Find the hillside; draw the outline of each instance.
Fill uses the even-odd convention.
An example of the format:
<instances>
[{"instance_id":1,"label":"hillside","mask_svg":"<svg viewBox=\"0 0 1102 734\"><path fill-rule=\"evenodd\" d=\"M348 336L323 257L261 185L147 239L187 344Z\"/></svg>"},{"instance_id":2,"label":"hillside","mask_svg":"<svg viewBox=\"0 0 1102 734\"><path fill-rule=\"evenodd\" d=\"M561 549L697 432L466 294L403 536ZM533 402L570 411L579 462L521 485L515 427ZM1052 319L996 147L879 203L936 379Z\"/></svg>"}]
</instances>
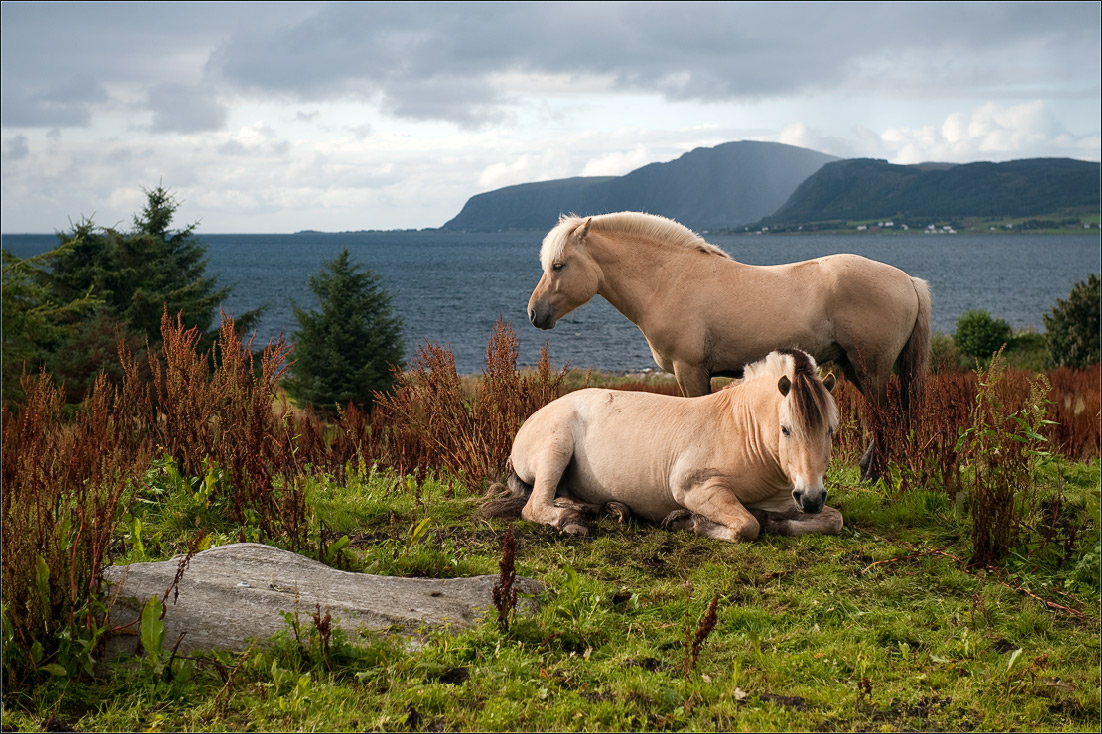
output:
<instances>
[{"instance_id":1,"label":"hillside","mask_svg":"<svg viewBox=\"0 0 1102 734\"><path fill-rule=\"evenodd\" d=\"M458 215L444 225L443 229L477 231L512 229L551 229L561 213L595 214L623 210L645 211L670 217L696 230L738 226L757 221L777 210L809 175L837 157L802 148L776 143L737 140L710 148L697 148L672 161L650 164L620 177L582 177L516 185L476 195L469 200Z\"/></svg>"},{"instance_id":2,"label":"hillside","mask_svg":"<svg viewBox=\"0 0 1102 734\"><path fill-rule=\"evenodd\" d=\"M868 220L884 218L1010 217L1028 217L1077 208L1098 208L1100 203L1100 164L1069 159L1038 158L996 163L894 165L882 160L868 159L839 160L824 165L797 188L789 200L772 215L764 218L761 225L772 226L844 220Z\"/></svg>"}]
</instances>

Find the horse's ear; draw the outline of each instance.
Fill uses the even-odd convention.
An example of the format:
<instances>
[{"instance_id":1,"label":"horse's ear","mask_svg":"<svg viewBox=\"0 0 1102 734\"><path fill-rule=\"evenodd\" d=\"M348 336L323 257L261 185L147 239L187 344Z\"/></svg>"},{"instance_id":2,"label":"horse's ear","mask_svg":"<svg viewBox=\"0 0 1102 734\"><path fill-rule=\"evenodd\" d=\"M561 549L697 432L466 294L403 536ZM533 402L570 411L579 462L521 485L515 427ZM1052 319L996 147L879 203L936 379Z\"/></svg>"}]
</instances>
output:
<instances>
[{"instance_id":1,"label":"horse's ear","mask_svg":"<svg viewBox=\"0 0 1102 734\"><path fill-rule=\"evenodd\" d=\"M580 229L577 234L579 239L585 237L588 233L592 217L588 217Z\"/></svg>"},{"instance_id":2,"label":"horse's ear","mask_svg":"<svg viewBox=\"0 0 1102 734\"><path fill-rule=\"evenodd\" d=\"M789 394L792 384L790 380L787 376L782 376L778 382L778 388L781 394L786 397Z\"/></svg>"},{"instance_id":3,"label":"horse's ear","mask_svg":"<svg viewBox=\"0 0 1102 734\"><path fill-rule=\"evenodd\" d=\"M833 389L836 383L836 379L833 373L828 373L822 382L825 388L828 392L832 392Z\"/></svg>"}]
</instances>

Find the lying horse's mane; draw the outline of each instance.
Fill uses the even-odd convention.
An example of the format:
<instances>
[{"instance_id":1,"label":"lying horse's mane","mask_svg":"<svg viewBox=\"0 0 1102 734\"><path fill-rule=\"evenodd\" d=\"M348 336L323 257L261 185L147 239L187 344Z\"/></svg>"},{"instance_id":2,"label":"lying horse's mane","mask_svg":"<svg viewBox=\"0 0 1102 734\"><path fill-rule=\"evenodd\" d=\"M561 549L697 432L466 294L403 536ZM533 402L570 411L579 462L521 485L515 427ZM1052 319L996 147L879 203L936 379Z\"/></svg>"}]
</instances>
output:
<instances>
[{"instance_id":1,"label":"lying horse's mane","mask_svg":"<svg viewBox=\"0 0 1102 734\"><path fill-rule=\"evenodd\" d=\"M793 414L800 418L807 430L818 430L828 424L832 425L838 421L837 409L828 391L820 378L817 364L811 356L799 349L783 348L770 353L766 358L744 367L744 382L763 377L778 378L786 375L792 383L789 395L792 399Z\"/></svg>"},{"instance_id":2,"label":"lying horse's mane","mask_svg":"<svg viewBox=\"0 0 1102 734\"><path fill-rule=\"evenodd\" d=\"M676 221L653 214L627 211L593 216L589 218L572 215L561 215L559 222L545 237L540 255L542 268L547 272L553 263L560 258L569 236L588 219L590 231L617 231L660 241L667 246L690 248L729 259L728 255L716 246L708 243L698 235Z\"/></svg>"}]
</instances>

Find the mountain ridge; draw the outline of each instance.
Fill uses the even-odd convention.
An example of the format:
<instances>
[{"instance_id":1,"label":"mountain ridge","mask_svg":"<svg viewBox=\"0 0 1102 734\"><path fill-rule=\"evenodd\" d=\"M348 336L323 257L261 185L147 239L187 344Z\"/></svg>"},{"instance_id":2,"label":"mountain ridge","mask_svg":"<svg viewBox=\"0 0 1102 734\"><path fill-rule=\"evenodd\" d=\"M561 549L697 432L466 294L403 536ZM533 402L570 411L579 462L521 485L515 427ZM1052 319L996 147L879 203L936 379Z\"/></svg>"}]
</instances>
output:
<instances>
[{"instance_id":1,"label":"mountain ridge","mask_svg":"<svg viewBox=\"0 0 1102 734\"><path fill-rule=\"evenodd\" d=\"M905 218L986 217L1027 217L1080 208L1098 207L1100 203L1100 164L1068 158L1029 158L998 163L983 161L959 164L927 163L908 165L892 164L880 159L859 158L839 160L826 164L800 184L783 206L759 223L765 226L805 224L818 222Z\"/></svg>"},{"instance_id":2,"label":"mountain ridge","mask_svg":"<svg viewBox=\"0 0 1102 734\"><path fill-rule=\"evenodd\" d=\"M561 214L572 213L583 215L628 210L646 211L675 219L693 229L732 227L754 222L776 211L805 179L827 162L839 160L834 156L786 144L755 141L733 141L708 148L698 147L671 161L650 163L621 176L597 177L577 177L512 185L472 196L457 215L441 227L448 230L486 231L516 229L551 229Z\"/></svg>"}]
</instances>

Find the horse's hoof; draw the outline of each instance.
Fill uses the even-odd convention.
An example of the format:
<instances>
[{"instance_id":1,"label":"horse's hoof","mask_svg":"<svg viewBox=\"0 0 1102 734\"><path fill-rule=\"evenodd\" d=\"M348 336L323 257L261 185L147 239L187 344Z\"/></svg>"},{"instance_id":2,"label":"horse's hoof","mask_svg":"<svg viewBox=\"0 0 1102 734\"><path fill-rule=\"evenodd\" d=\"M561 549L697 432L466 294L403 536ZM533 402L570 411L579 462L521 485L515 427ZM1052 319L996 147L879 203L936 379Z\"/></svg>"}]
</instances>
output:
<instances>
[{"instance_id":1,"label":"horse's hoof","mask_svg":"<svg viewBox=\"0 0 1102 734\"><path fill-rule=\"evenodd\" d=\"M608 515L612 516L616 519L618 523L624 523L630 516L630 510L627 505L622 503L613 501L606 504L604 508Z\"/></svg>"},{"instance_id":2,"label":"horse's hoof","mask_svg":"<svg viewBox=\"0 0 1102 734\"><path fill-rule=\"evenodd\" d=\"M563 532L573 535L584 536L588 535L589 530L586 526L576 523L568 523L562 528Z\"/></svg>"},{"instance_id":3,"label":"horse's hoof","mask_svg":"<svg viewBox=\"0 0 1102 734\"><path fill-rule=\"evenodd\" d=\"M660 525L663 529L670 530L682 530L690 528L692 525L693 514L686 509L681 509L670 513L663 519Z\"/></svg>"}]
</instances>

